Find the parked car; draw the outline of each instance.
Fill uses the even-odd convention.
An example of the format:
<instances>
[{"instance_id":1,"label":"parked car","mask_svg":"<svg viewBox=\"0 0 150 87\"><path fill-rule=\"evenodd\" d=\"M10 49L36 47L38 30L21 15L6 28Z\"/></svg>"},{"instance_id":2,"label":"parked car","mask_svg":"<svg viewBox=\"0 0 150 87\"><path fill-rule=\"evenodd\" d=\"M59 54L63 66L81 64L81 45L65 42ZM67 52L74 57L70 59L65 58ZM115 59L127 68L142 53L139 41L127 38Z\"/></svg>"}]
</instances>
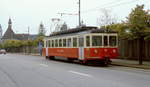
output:
<instances>
[{"instance_id":1,"label":"parked car","mask_svg":"<svg viewBox=\"0 0 150 87\"><path fill-rule=\"evenodd\" d=\"M0 49L0 54L6 54L6 50L4 49Z\"/></svg>"}]
</instances>

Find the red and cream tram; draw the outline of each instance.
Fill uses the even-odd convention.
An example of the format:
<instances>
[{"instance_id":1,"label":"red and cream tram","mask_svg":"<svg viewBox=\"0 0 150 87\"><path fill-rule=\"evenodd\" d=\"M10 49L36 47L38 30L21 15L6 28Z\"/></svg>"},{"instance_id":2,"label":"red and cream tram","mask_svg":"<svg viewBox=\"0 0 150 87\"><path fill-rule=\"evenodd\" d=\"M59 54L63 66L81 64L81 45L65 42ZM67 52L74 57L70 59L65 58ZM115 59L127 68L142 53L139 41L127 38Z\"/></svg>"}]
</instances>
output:
<instances>
[{"instance_id":1,"label":"red and cream tram","mask_svg":"<svg viewBox=\"0 0 150 87\"><path fill-rule=\"evenodd\" d=\"M43 55L47 58L54 59L56 55L57 56L63 57L68 59L69 60L78 60L83 63L86 63L92 61L97 61L101 62L105 64L109 64L110 60L116 58L118 55L118 40L117 33L112 31L110 31L103 29L99 29L96 27L80 27L82 28L78 28L62 31L53 33L53 34L49 36L44 38L44 40Z\"/></svg>"}]
</instances>

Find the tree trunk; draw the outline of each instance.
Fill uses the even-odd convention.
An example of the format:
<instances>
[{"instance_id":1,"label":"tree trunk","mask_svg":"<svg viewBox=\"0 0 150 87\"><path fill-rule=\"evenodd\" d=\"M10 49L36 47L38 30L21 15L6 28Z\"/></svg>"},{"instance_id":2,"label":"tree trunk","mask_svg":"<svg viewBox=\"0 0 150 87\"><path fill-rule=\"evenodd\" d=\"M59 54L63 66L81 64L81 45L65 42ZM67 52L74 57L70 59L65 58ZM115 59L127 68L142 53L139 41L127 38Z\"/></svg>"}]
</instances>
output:
<instances>
[{"instance_id":1,"label":"tree trunk","mask_svg":"<svg viewBox=\"0 0 150 87\"><path fill-rule=\"evenodd\" d=\"M142 60L143 54L143 43L144 39L145 38L141 37L139 39L139 54L138 52L139 56L138 57L139 61L139 65L142 65L143 63L143 58Z\"/></svg>"}]
</instances>

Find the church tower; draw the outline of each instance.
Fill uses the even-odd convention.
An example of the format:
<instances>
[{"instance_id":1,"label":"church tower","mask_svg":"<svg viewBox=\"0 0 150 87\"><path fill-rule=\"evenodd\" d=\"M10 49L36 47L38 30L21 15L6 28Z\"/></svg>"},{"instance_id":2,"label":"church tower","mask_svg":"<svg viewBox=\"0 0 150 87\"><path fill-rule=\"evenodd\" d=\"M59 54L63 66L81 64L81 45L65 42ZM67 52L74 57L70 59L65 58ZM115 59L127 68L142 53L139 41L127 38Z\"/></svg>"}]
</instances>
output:
<instances>
[{"instance_id":1,"label":"church tower","mask_svg":"<svg viewBox=\"0 0 150 87\"><path fill-rule=\"evenodd\" d=\"M10 18L9 19L8 24L8 28L11 29L12 29L12 22Z\"/></svg>"},{"instance_id":2,"label":"church tower","mask_svg":"<svg viewBox=\"0 0 150 87\"><path fill-rule=\"evenodd\" d=\"M9 18L8 25L8 27L2 39L7 40L5 39L12 40L10 39L15 39L15 34L12 29L12 23L11 18Z\"/></svg>"},{"instance_id":3,"label":"church tower","mask_svg":"<svg viewBox=\"0 0 150 87\"><path fill-rule=\"evenodd\" d=\"M42 22L41 23L39 27L39 35L45 35L46 31L45 33L45 28Z\"/></svg>"}]
</instances>

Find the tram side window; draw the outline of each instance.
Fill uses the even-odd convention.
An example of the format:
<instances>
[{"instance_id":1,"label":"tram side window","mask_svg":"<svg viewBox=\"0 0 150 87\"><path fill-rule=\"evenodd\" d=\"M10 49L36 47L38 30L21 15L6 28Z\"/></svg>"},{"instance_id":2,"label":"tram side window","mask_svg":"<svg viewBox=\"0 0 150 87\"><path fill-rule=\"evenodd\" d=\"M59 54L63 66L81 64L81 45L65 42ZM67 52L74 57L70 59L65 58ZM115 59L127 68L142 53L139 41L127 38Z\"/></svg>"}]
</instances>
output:
<instances>
[{"instance_id":1,"label":"tram side window","mask_svg":"<svg viewBox=\"0 0 150 87\"><path fill-rule=\"evenodd\" d=\"M52 47L54 47L54 40L52 40Z\"/></svg>"},{"instance_id":2,"label":"tram side window","mask_svg":"<svg viewBox=\"0 0 150 87\"><path fill-rule=\"evenodd\" d=\"M90 46L90 36L86 36L86 46Z\"/></svg>"},{"instance_id":3,"label":"tram side window","mask_svg":"<svg viewBox=\"0 0 150 87\"><path fill-rule=\"evenodd\" d=\"M67 39L67 46L70 47L71 47L72 43L71 42L71 38Z\"/></svg>"},{"instance_id":4,"label":"tram side window","mask_svg":"<svg viewBox=\"0 0 150 87\"><path fill-rule=\"evenodd\" d=\"M48 43L48 47L51 47L51 41L49 39Z\"/></svg>"},{"instance_id":5,"label":"tram side window","mask_svg":"<svg viewBox=\"0 0 150 87\"><path fill-rule=\"evenodd\" d=\"M77 38L73 38L73 47L77 47Z\"/></svg>"},{"instance_id":6,"label":"tram side window","mask_svg":"<svg viewBox=\"0 0 150 87\"><path fill-rule=\"evenodd\" d=\"M109 39L109 45L112 46L116 46L117 44L117 40L116 36L110 36Z\"/></svg>"},{"instance_id":7,"label":"tram side window","mask_svg":"<svg viewBox=\"0 0 150 87\"><path fill-rule=\"evenodd\" d=\"M108 36L104 36L104 46L108 46Z\"/></svg>"},{"instance_id":8,"label":"tram side window","mask_svg":"<svg viewBox=\"0 0 150 87\"><path fill-rule=\"evenodd\" d=\"M92 36L92 46L102 46L102 36Z\"/></svg>"},{"instance_id":9,"label":"tram side window","mask_svg":"<svg viewBox=\"0 0 150 87\"><path fill-rule=\"evenodd\" d=\"M84 38L79 38L79 47L83 47L84 45Z\"/></svg>"},{"instance_id":10,"label":"tram side window","mask_svg":"<svg viewBox=\"0 0 150 87\"><path fill-rule=\"evenodd\" d=\"M63 47L66 47L66 39L63 39Z\"/></svg>"},{"instance_id":11,"label":"tram side window","mask_svg":"<svg viewBox=\"0 0 150 87\"><path fill-rule=\"evenodd\" d=\"M59 39L59 47L62 47L62 39Z\"/></svg>"},{"instance_id":12,"label":"tram side window","mask_svg":"<svg viewBox=\"0 0 150 87\"><path fill-rule=\"evenodd\" d=\"M55 47L58 47L58 40L56 38L55 43Z\"/></svg>"}]
</instances>

